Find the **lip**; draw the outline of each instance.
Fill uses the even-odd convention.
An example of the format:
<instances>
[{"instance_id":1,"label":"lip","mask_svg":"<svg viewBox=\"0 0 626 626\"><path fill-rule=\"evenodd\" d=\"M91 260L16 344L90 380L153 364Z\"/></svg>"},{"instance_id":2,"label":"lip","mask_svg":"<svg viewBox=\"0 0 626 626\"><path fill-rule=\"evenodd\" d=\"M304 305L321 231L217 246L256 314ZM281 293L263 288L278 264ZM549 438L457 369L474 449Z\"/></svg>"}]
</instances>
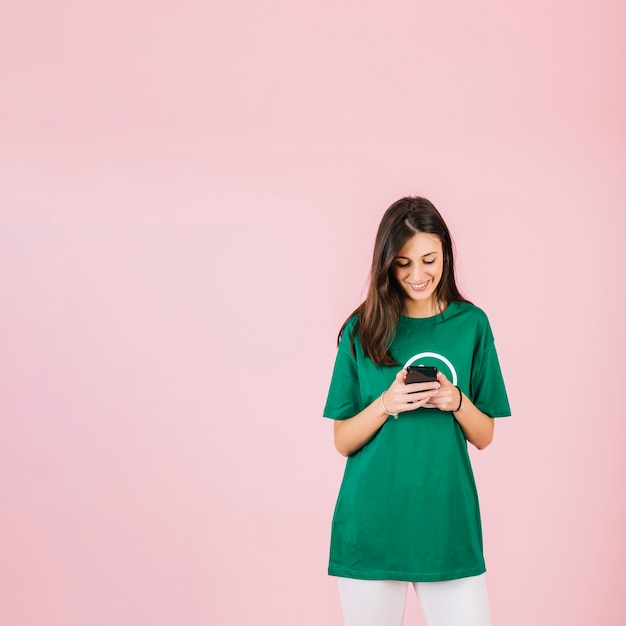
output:
<instances>
[{"instance_id":1,"label":"lip","mask_svg":"<svg viewBox=\"0 0 626 626\"><path fill-rule=\"evenodd\" d=\"M411 290L411 291L418 292L422 292L427 289L431 282L431 280L430 279L420 283L415 283L407 281L406 282L406 283Z\"/></svg>"}]
</instances>

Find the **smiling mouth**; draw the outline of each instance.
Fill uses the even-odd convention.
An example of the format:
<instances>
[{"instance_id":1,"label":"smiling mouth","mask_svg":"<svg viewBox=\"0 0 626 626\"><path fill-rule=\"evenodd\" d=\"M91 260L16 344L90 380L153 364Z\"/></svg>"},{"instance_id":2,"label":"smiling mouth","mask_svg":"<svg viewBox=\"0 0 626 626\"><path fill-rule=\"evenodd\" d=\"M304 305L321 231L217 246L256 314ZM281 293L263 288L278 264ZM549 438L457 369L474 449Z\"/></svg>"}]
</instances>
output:
<instances>
[{"instance_id":1,"label":"smiling mouth","mask_svg":"<svg viewBox=\"0 0 626 626\"><path fill-rule=\"evenodd\" d=\"M430 280L425 281L420 283L416 283L408 282L406 283L410 286L412 290L416 291L420 291L426 288L426 286L430 283Z\"/></svg>"}]
</instances>

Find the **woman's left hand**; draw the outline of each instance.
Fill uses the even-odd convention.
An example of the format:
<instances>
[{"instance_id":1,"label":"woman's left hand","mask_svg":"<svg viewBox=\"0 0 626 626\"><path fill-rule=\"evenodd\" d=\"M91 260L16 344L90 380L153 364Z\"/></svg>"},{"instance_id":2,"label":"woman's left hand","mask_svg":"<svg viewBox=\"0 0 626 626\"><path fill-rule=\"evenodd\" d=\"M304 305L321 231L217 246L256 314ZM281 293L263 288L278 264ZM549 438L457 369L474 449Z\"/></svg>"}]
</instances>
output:
<instances>
[{"instance_id":1,"label":"woman's left hand","mask_svg":"<svg viewBox=\"0 0 626 626\"><path fill-rule=\"evenodd\" d=\"M429 399L429 403L442 411L453 411L459 406L460 400L460 392L446 377L442 372L438 372L437 376L440 386L436 394Z\"/></svg>"},{"instance_id":2,"label":"woman's left hand","mask_svg":"<svg viewBox=\"0 0 626 626\"><path fill-rule=\"evenodd\" d=\"M440 386L436 393L430 397L429 403L442 411L448 411L453 412L454 418L459 424L467 440L477 448L481 450L490 444L493 438L494 426L494 420L480 410L464 395L447 379L443 373L439 372L437 376ZM457 410L461 402L461 409Z\"/></svg>"}]
</instances>

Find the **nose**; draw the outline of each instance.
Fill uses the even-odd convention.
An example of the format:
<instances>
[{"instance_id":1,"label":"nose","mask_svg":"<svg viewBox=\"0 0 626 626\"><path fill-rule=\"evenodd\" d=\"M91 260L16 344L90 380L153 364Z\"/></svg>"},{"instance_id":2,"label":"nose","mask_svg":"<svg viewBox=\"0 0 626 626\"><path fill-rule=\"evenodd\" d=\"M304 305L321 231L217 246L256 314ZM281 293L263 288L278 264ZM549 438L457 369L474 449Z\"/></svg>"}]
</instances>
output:
<instances>
[{"instance_id":1,"label":"nose","mask_svg":"<svg viewBox=\"0 0 626 626\"><path fill-rule=\"evenodd\" d=\"M421 282L422 276L422 268L421 268L416 264L415 264L412 269L411 277L413 282L417 283Z\"/></svg>"}]
</instances>

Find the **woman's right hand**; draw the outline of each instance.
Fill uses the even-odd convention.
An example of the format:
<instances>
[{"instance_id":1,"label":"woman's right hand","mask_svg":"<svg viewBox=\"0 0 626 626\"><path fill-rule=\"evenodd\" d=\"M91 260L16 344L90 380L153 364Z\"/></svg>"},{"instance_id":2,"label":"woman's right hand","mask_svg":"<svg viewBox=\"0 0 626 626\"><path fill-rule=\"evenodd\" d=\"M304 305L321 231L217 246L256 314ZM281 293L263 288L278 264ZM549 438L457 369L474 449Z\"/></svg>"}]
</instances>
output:
<instances>
[{"instance_id":1,"label":"woman's right hand","mask_svg":"<svg viewBox=\"0 0 626 626\"><path fill-rule=\"evenodd\" d=\"M440 382L427 382L406 384L405 381L407 373L405 367L397 373L394 381L388 389L383 393L382 400L385 408L390 414L394 414L416 410L428 402L432 396L436 395L437 391L440 386Z\"/></svg>"},{"instance_id":2,"label":"woman's right hand","mask_svg":"<svg viewBox=\"0 0 626 626\"><path fill-rule=\"evenodd\" d=\"M415 410L427 403L430 398L437 393L440 383L436 382L417 383L405 384L406 370L402 369L396 376L394 382L383 394L384 410L379 396L357 415L344 420L335 420L334 427L334 435L335 445L338 451L345 456L353 454L370 441L392 414Z\"/></svg>"}]
</instances>

